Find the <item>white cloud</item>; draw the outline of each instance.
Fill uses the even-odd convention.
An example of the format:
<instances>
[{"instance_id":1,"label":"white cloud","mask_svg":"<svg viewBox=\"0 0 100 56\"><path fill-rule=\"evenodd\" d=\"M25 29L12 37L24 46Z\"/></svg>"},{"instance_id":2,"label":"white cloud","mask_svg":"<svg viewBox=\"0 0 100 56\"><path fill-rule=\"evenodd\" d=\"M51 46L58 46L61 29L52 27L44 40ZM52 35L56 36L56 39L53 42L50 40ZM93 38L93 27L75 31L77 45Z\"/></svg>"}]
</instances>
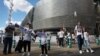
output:
<instances>
[{"instance_id":1,"label":"white cloud","mask_svg":"<svg viewBox=\"0 0 100 56\"><path fill-rule=\"evenodd\" d=\"M23 21L11 21L11 23L15 24L16 23L20 25L21 25L21 22ZM8 21L6 21L6 25L8 25Z\"/></svg>"},{"instance_id":2,"label":"white cloud","mask_svg":"<svg viewBox=\"0 0 100 56\"><path fill-rule=\"evenodd\" d=\"M5 27L0 27L0 30L3 30L4 32Z\"/></svg>"},{"instance_id":3,"label":"white cloud","mask_svg":"<svg viewBox=\"0 0 100 56\"><path fill-rule=\"evenodd\" d=\"M26 0L13 0L13 5L14 3L13 10L16 11L20 11L28 13L31 8L33 7L32 4L31 4ZM10 7L10 2L8 0L4 0L4 5L8 7L9 9Z\"/></svg>"}]
</instances>

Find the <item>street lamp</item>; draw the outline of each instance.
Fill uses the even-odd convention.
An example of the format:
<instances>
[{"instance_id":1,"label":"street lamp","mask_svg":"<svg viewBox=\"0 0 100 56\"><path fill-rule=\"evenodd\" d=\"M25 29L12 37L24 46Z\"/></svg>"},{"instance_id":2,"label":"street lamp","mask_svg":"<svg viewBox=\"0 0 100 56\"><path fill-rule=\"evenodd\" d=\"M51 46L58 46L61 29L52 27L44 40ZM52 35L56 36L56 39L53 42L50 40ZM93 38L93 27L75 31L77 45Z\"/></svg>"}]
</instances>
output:
<instances>
[{"instance_id":1,"label":"street lamp","mask_svg":"<svg viewBox=\"0 0 100 56\"><path fill-rule=\"evenodd\" d=\"M75 12L73 14L75 15L73 15L75 20L78 21L77 16L77 11L73 11Z\"/></svg>"},{"instance_id":2,"label":"street lamp","mask_svg":"<svg viewBox=\"0 0 100 56\"><path fill-rule=\"evenodd\" d=\"M14 3L13 5L13 0L6 0L10 2L10 7L8 17L8 24L11 23L12 19L11 20L12 16L13 10Z\"/></svg>"},{"instance_id":3,"label":"street lamp","mask_svg":"<svg viewBox=\"0 0 100 56\"><path fill-rule=\"evenodd\" d=\"M74 11L74 17L77 17L77 13L78 12Z\"/></svg>"}]
</instances>

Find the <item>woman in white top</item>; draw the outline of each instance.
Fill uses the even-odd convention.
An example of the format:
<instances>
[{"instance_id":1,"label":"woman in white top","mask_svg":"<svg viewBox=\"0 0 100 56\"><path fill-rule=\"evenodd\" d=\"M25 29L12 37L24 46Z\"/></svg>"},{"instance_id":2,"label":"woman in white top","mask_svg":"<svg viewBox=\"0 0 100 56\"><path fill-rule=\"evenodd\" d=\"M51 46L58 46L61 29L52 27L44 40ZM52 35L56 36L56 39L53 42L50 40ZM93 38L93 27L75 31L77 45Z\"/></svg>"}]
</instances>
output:
<instances>
[{"instance_id":1,"label":"woman in white top","mask_svg":"<svg viewBox=\"0 0 100 56\"><path fill-rule=\"evenodd\" d=\"M95 52L91 49L89 41L89 35L87 31L86 31L84 27L83 32L84 30L84 45L87 53L88 51L89 53L89 49L91 53Z\"/></svg>"},{"instance_id":2,"label":"woman in white top","mask_svg":"<svg viewBox=\"0 0 100 56\"><path fill-rule=\"evenodd\" d=\"M79 21L78 23L75 27L75 31L74 29L75 33L76 37L77 35L77 40L79 51L80 54L84 53L82 52L83 40L83 28L81 24L80 23Z\"/></svg>"}]
</instances>

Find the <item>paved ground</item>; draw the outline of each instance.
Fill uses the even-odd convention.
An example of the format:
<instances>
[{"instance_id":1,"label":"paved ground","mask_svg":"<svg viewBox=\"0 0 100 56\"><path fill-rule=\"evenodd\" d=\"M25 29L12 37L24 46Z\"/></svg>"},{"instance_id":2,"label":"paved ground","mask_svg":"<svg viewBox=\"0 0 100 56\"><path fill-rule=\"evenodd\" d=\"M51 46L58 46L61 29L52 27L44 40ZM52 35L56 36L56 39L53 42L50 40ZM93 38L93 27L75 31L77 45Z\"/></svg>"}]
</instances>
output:
<instances>
[{"instance_id":1,"label":"paved ground","mask_svg":"<svg viewBox=\"0 0 100 56\"><path fill-rule=\"evenodd\" d=\"M79 54L78 51L76 43L74 46L73 44L73 48L69 48L65 47L64 48L60 48L56 45L52 45L51 50L50 50L48 55L51 56L100 56L100 46L96 46L96 44L93 44L91 45L95 52L93 53L88 53L84 52L83 54ZM41 52L40 53L40 48L36 45L34 46L32 46L31 51L31 56L39 56ZM13 53L8 55L3 55L2 52L2 45L0 48L0 56L22 56L22 53L15 53L13 50Z\"/></svg>"}]
</instances>

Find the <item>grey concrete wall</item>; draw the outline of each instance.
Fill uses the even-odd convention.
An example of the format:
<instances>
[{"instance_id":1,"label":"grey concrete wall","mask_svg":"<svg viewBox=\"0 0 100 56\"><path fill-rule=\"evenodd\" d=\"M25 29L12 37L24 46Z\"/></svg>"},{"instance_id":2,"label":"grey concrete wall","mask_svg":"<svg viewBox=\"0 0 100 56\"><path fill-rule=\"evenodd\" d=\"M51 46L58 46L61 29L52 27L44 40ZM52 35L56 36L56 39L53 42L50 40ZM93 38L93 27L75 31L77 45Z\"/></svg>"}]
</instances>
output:
<instances>
[{"instance_id":1,"label":"grey concrete wall","mask_svg":"<svg viewBox=\"0 0 100 56\"><path fill-rule=\"evenodd\" d=\"M47 29L49 28L50 29L63 27L62 26L63 23L65 27L74 27L78 21L81 21L86 27L90 28L94 28L96 19L95 20L94 11L93 1L91 0L41 0L36 4L34 14L33 28L34 30L41 29ZM76 11L77 13L77 17L74 17L74 12Z\"/></svg>"}]
</instances>

